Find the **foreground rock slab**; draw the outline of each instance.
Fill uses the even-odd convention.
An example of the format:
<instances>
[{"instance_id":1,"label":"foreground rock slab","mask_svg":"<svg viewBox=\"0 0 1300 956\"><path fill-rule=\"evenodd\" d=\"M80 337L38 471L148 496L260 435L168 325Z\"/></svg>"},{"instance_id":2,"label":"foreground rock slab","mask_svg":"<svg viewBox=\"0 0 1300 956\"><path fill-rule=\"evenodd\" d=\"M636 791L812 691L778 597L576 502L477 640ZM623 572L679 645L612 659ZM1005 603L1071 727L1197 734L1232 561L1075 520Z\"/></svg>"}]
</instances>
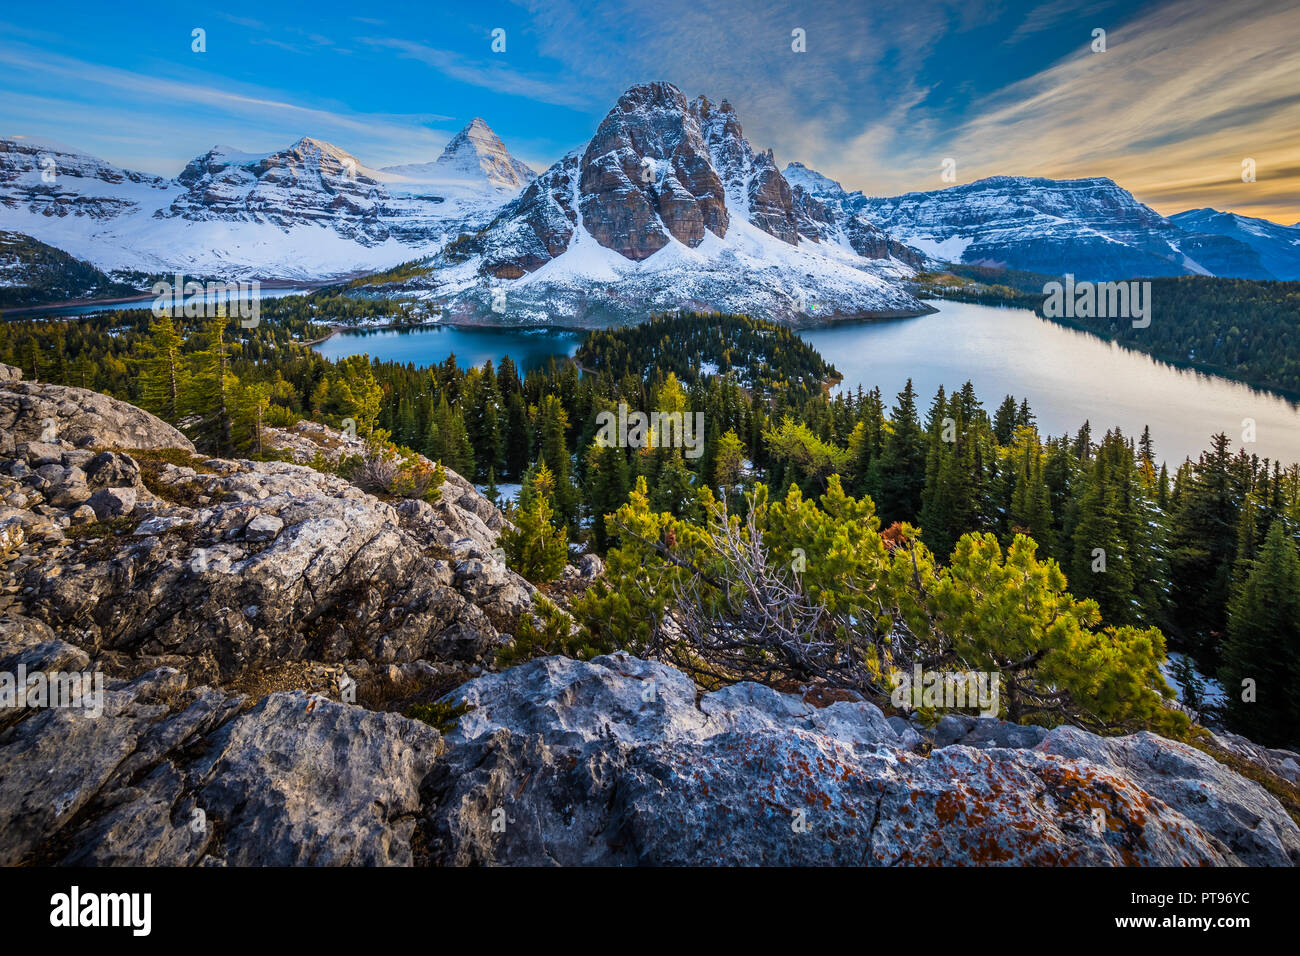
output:
<instances>
[{"instance_id":1,"label":"foreground rock slab","mask_svg":"<svg viewBox=\"0 0 1300 956\"><path fill-rule=\"evenodd\" d=\"M449 749L427 782L433 858L443 864L854 865L1289 865L1300 863L1300 830L1268 792L1190 748L1147 734L1107 740L1071 728L1050 732L1033 748L951 746L923 756L907 748L878 708L866 702L837 702L823 708L759 685L743 684L700 696L684 674L619 653L585 663L552 657L471 681L447 699L472 708L445 739Z\"/></svg>"}]
</instances>

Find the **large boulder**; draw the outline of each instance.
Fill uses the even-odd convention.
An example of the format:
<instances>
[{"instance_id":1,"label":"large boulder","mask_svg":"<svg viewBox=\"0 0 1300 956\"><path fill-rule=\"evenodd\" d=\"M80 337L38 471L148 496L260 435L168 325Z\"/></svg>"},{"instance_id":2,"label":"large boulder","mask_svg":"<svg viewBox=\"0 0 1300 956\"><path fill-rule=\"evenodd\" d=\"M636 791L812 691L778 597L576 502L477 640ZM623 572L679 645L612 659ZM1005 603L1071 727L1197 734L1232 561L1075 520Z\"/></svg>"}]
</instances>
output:
<instances>
[{"instance_id":1,"label":"large boulder","mask_svg":"<svg viewBox=\"0 0 1300 956\"><path fill-rule=\"evenodd\" d=\"M447 699L470 709L447 736L448 752L427 783L433 861L449 864L988 864L1183 865L1284 864L1300 863L1300 831L1269 793L1211 760L1197 761L1182 746L1150 735L1108 741L1080 731L1056 732L1037 748L947 746L927 756L910 751L878 709L866 702L842 701L826 705L750 683L702 695L683 674L618 653L586 663L551 657L469 682ZM1182 762L1173 774L1154 769Z\"/></svg>"},{"instance_id":2,"label":"large boulder","mask_svg":"<svg viewBox=\"0 0 1300 956\"><path fill-rule=\"evenodd\" d=\"M21 577L30 613L91 649L140 656L182 655L190 675L203 680L232 680L250 671L291 660L401 662L428 659L474 660L492 653L502 640L485 611L456 589L452 568L428 552L437 545L436 535L419 536L406 529L398 510L337 477L283 462L210 462L208 472L165 464L153 479L159 495L135 527L96 541L82 539L36 555ZM132 489L100 489L89 501L101 520L125 515ZM489 597L475 585L475 597Z\"/></svg>"},{"instance_id":3,"label":"large boulder","mask_svg":"<svg viewBox=\"0 0 1300 956\"><path fill-rule=\"evenodd\" d=\"M0 375L0 436L0 453L13 451L14 443L35 442L50 444L58 441L72 446L129 449L153 449L176 448L194 452L193 444L176 429L154 416L132 405L87 389L18 380L12 375Z\"/></svg>"},{"instance_id":4,"label":"large boulder","mask_svg":"<svg viewBox=\"0 0 1300 956\"><path fill-rule=\"evenodd\" d=\"M220 851L222 861L231 865L411 865L411 841L420 809L420 785L442 748L438 732L425 724L388 713L376 713L298 692L271 695L252 711L230 723L212 738L207 752L189 770L192 779L204 781L196 796L215 826L225 834Z\"/></svg>"},{"instance_id":5,"label":"large boulder","mask_svg":"<svg viewBox=\"0 0 1300 956\"><path fill-rule=\"evenodd\" d=\"M413 834L420 811L420 786L443 747L438 732L425 724L300 692L271 694L250 710L246 698L201 687L189 691L184 674L163 668L131 681L107 680L101 714L70 708L33 710L0 735L0 864L55 863L78 865L410 865L413 861Z\"/></svg>"}]
</instances>

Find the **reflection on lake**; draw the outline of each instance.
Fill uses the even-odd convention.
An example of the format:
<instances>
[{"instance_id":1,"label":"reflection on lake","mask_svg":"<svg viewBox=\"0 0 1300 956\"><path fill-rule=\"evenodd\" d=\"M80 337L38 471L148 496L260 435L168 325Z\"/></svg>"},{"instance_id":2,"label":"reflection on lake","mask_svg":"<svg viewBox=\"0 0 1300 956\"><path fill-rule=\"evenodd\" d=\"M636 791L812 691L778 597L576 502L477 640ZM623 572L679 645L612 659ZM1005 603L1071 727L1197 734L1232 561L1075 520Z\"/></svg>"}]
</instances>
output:
<instances>
[{"instance_id":1,"label":"reflection on lake","mask_svg":"<svg viewBox=\"0 0 1300 956\"><path fill-rule=\"evenodd\" d=\"M1135 438L1149 424L1158 457L1175 464L1208 448L1211 434L1226 432L1234 449L1241 446L1244 418L1255 420L1257 441L1249 446L1250 452L1289 462L1300 461L1300 411L1291 401L1222 378L1175 367L1084 333L1041 319L1028 310L945 302L938 313L909 319L818 328L801 334L844 374L843 387L879 385L889 405L910 375L918 394L918 411L923 415L940 383L951 391L969 379L990 413L1007 393L1029 400L1043 434L1074 433L1086 418L1091 422L1094 441L1115 424Z\"/></svg>"},{"instance_id":2,"label":"reflection on lake","mask_svg":"<svg viewBox=\"0 0 1300 956\"><path fill-rule=\"evenodd\" d=\"M1044 434L1074 433L1086 418L1091 422L1095 439L1116 424L1134 438L1149 424L1158 456L1174 464L1207 448L1211 434L1225 431L1235 448L1241 445L1244 418L1254 419L1257 439L1249 451L1288 462L1300 461L1300 412L1291 401L1225 379L1175 367L1043 319L1028 311L945 301L937 313L901 320L844 323L804 330L800 334L845 376L841 388L880 386L889 406L910 376L914 383L922 416L940 383L951 391L969 379L990 413L1007 393L1029 400ZM316 347L329 359L362 352L380 359L427 366L438 364L454 353L463 368L510 355L523 371L544 366L550 358L574 355L582 333L561 330L435 326L418 329L338 333Z\"/></svg>"},{"instance_id":3,"label":"reflection on lake","mask_svg":"<svg viewBox=\"0 0 1300 956\"><path fill-rule=\"evenodd\" d=\"M410 330L380 330L339 332L317 345L316 349L326 358L335 359L364 352L373 359L426 366L438 365L453 353L462 369L480 366L489 359L496 365L504 355L509 355L518 367L521 375L532 369L545 367L552 358L564 359L575 354L583 333L564 330L442 326L429 326Z\"/></svg>"}]
</instances>

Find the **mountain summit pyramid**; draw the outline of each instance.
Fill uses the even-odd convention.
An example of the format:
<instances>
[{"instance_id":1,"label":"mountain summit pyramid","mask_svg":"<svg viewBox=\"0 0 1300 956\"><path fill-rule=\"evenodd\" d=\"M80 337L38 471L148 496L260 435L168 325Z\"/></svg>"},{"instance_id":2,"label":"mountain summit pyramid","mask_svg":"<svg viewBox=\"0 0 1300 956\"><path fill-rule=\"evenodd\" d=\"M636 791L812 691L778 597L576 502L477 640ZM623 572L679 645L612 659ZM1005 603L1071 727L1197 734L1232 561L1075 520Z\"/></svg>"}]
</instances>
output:
<instances>
[{"instance_id":1,"label":"mountain summit pyramid","mask_svg":"<svg viewBox=\"0 0 1300 956\"><path fill-rule=\"evenodd\" d=\"M516 192L536 178L536 173L524 163L511 155L501 140L482 118L476 117L450 140L435 162L388 167L383 171L416 181L442 183L457 182L480 185L484 183L503 191Z\"/></svg>"}]
</instances>

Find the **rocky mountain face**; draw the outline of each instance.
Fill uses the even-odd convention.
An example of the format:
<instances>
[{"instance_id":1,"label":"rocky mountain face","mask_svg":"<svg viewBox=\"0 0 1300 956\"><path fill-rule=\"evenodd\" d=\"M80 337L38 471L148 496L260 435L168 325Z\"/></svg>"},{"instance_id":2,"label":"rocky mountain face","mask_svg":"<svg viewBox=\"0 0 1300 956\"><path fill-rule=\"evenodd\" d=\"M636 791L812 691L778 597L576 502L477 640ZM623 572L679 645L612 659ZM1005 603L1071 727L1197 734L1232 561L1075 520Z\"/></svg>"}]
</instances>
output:
<instances>
[{"instance_id":1,"label":"rocky mountain face","mask_svg":"<svg viewBox=\"0 0 1300 956\"><path fill-rule=\"evenodd\" d=\"M1245 244L1257 252L1262 266L1274 278L1281 280L1300 280L1300 223L1289 226L1280 225L1267 220L1204 208L1183 212L1170 217L1170 221L1182 228L1195 233L1225 237Z\"/></svg>"},{"instance_id":2,"label":"rocky mountain face","mask_svg":"<svg viewBox=\"0 0 1300 956\"><path fill-rule=\"evenodd\" d=\"M944 189L886 198L851 197L859 211L895 238L920 249L935 260L995 266L1059 275L1069 273L1088 280L1197 274L1270 279L1255 250L1229 237L1187 231L1135 199L1132 194L1105 178L1059 181L1037 178L998 176Z\"/></svg>"},{"instance_id":3,"label":"rocky mountain face","mask_svg":"<svg viewBox=\"0 0 1300 956\"><path fill-rule=\"evenodd\" d=\"M29 140L0 138L0 205L7 221L11 216L59 220L77 216L92 221L108 220L141 212L150 212L175 192L175 183L161 177L121 169L96 158L60 147Z\"/></svg>"},{"instance_id":4,"label":"rocky mountain face","mask_svg":"<svg viewBox=\"0 0 1300 956\"><path fill-rule=\"evenodd\" d=\"M783 174L791 187L796 215L799 219L801 233L818 241L837 242L847 245L860 255L870 258L895 258L919 268L925 264L925 256L916 249L894 239L868 218L864 211L865 198L861 192L848 192L838 183L798 163L787 164Z\"/></svg>"},{"instance_id":5,"label":"rocky mountain face","mask_svg":"<svg viewBox=\"0 0 1300 956\"><path fill-rule=\"evenodd\" d=\"M675 669L620 653L585 663L551 656L498 672L492 652L509 644L534 591L492 555L504 518L464 480L450 472L437 503L379 500L335 476L300 464L204 459L173 428L130 406L84 390L22 381L17 369L0 368L0 675L93 672L103 681L97 707L52 707L38 695L0 709L0 864L151 865L771 864L932 865L976 864L1289 865L1300 863L1300 828L1267 790L1199 750L1149 734L1104 739L1069 727L1050 730L949 715L931 730L856 698L811 687L787 694L748 682L705 693ZM266 436L296 462L357 451L349 438L321 425L304 423ZM1238 738L1210 739L1282 786L1300 782L1294 754L1260 748ZM580 588L601 570L594 558L565 576ZM430 723L402 716L412 703L436 703Z\"/></svg>"},{"instance_id":6,"label":"rocky mountain face","mask_svg":"<svg viewBox=\"0 0 1300 956\"><path fill-rule=\"evenodd\" d=\"M374 272L414 260L427 261L426 275L371 290L427 298L462 322L599 326L641 319L650 312L685 309L753 312L799 324L840 317L908 315L926 311L905 285L919 267L961 262L1096 279L1197 274L1265 279L1300 276L1300 245L1295 228L1203 209L1166 219L1108 179L1054 180L1004 176L934 191L886 198L866 197L796 162L779 169L772 151L752 148L730 103L700 96L690 101L670 83L654 82L632 86L606 115L589 142L539 175L513 156L481 117L470 121L432 162L371 169L337 146L307 137L277 152L254 155L219 146L191 162L174 181L126 170L74 151L18 139L0 140L0 229L26 235L110 274L180 272L229 278L329 279Z\"/></svg>"},{"instance_id":7,"label":"rocky mountain face","mask_svg":"<svg viewBox=\"0 0 1300 956\"><path fill-rule=\"evenodd\" d=\"M480 188L483 183L505 192L517 193L538 175L525 164L511 155L501 140L482 118L476 117L451 140L433 163L386 166L382 172L416 183Z\"/></svg>"},{"instance_id":8,"label":"rocky mountain face","mask_svg":"<svg viewBox=\"0 0 1300 956\"><path fill-rule=\"evenodd\" d=\"M322 225L353 241L369 246L387 239L390 231L379 215L387 193L373 171L365 168L354 156L330 144L304 137L285 149L262 155L249 155L221 146L190 162L176 179L186 190L165 209L153 213L156 219L175 217L196 221L230 221L267 222L286 230L299 225Z\"/></svg>"},{"instance_id":9,"label":"rocky mountain face","mask_svg":"<svg viewBox=\"0 0 1300 956\"><path fill-rule=\"evenodd\" d=\"M634 85L609 111L590 142L543 173L479 233L451 246L433 260L427 275L383 291L435 299L459 319L507 324L562 320L569 324L600 326L672 309L748 311L796 322L848 316L917 314L928 310L903 287L922 257L864 222L841 221L841 213L787 182L770 151L756 152L749 145L731 106L699 97L691 102L671 83Z\"/></svg>"},{"instance_id":10,"label":"rocky mountain face","mask_svg":"<svg viewBox=\"0 0 1300 956\"><path fill-rule=\"evenodd\" d=\"M580 164L579 205L585 228L602 245L633 261L643 260L669 244L670 237L692 249L702 243L706 229L721 238L726 236L729 219L722 184L712 164L698 124L680 91L668 84L656 83L630 88L608 114L585 150Z\"/></svg>"},{"instance_id":11,"label":"rocky mountain face","mask_svg":"<svg viewBox=\"0 0 1300 956\"><path fill-rule=\"evenodd\" d=\"M93 157L19 140L0 140L0 227L22 232L109 272L183 272L232 278L320 279L377 270L436 252L452 237L478 228L532 177L532 171L512 156L482 120L475 120L457 135L434 166L448 174L437 181L372 169L338 146L307 137L272 153L251 154L220 145L189 163L174 181L119 169Z\"/></svg>"}]
</instances>

